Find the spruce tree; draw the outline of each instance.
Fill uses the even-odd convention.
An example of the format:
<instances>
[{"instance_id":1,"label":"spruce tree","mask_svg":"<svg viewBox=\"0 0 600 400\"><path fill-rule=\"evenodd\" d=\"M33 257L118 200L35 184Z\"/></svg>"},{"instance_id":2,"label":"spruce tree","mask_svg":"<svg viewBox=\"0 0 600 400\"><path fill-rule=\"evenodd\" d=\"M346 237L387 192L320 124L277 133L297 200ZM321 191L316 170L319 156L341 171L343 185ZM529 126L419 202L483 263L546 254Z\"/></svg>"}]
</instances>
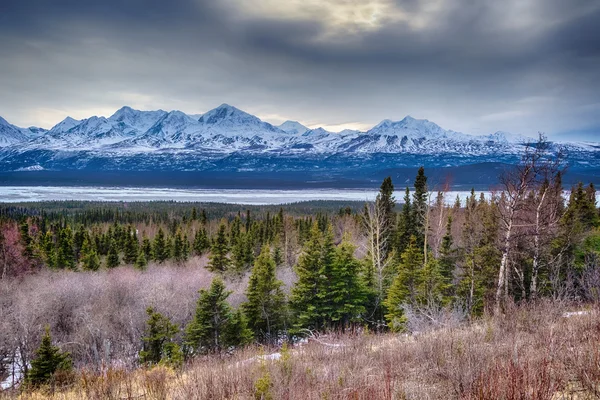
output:
<instances>
[{"instance_id":1,"label":"spruce tree","mask_svg":"<svg viewBox=\"0 0 600 400\"><path fill-rule=\"evenodd\" d=\"M384 224L385 234L384 240L388 240L395 236L396 224L396 214L394 210L396 203L393 194L394 190L394 186L390 177L388 176L382 183L379 193L376 199L376 203L383 213L384 217L383 224ZM391 246L390 245L386 249L388 254L391 250ZM386 253L385 257L387 257Z\"/></svg>"},{"instance_id":2,"label":"spruce tree","mask_svg":"<svg viewBox=\"0 0 600 400\"><path fill-rule=\"evenodd\" d=\"M132 264L136 261L139 251L139 244L137 236L135 229L131 226L129 226L126 231L126 236L124 248L124 262L127 264Z\"/></svg>"},{"instance_id":3,"label":"spruce tree","mask_svg":"<svg viewBox=\"0 0 600 400\"><path fill-rule=\"evenodd\" d=\"M193 249L195 254L200 256L204 254L210 247L210 242L206 233L206 229L202 227L196 231L193 244Z\"/></svg>"},{"instance_id":4,"label":"spruce tree","mask_svg":"<svg viewBox=\"0 0 600 400\"><path fill-rule=\"evenodd\" d=\"M152 248L153 258L155 260L159 263L162 263L168 259L170 255L168 245L165 236L164 231L160 227L154 239Z\"/></svg>"},{"instance_id":5,"label":"spruce tree","mask_svg":"<svg viewBox=\"0 0 600 400\"><path fill-rule=\"evenodd\" d=\"M360 275L361 268L361 264L354 256L355 248L346 236L341 244L336 248L333 262L332 275L329 287L323 288L328 302L332 305L331 309L332 313L328 316L334 326L343 330L351 323L359 321L365 312L366 296L366 289Z\"/></svg>"},{"instance_id":6,"label":"spruce tree","mask_svg":"<svg viewBox=\"0 0 600 400\"><path fill-rule=\"evenodd\" d=\"M302 328L317 329L321 328L322 322L320 315L322 311L319 295L322 265L322 235L317 223L313 223L310 231L310 235L305 244L303 251L295 268L298 279L291 292L290 304L295 313L296 323L297 327Z\"/></svg>"},{"instance_id":7,"label":"spruce tree","mask_svg":"<svg viewBox=\"0 0 600 400\"><path fill-rule=\"evenodd\" d=\"M152 245L148 237L144 234L143 237L142 242L141 249L143 252L146 259L147 260L153 259L152 258Z\"/></svg>"},{"instance_id":8,"label":"spruce tree","mask_svg":"<svg viewBox=\"0 0 600 400\"><path fill-rule=\"evenodd\" d=\"M172 257L177 263L181 263L187 260L187 256L183 237L181 230L178 230L175 236L173 244L172 253Z\"/></svg>"},{"instance_id":9,"label":"spruce tree","mask_svg":"<svg viewBox=\"0 0 600 400\"><path fill-rule=\"evenodd\" d=\"M45 261L47 266L52 269L57 267L57 256L56 247L54 241L54 237L51 231L49 229L44 236L43 239L42 249L44 256Z\"/></svg>"},{"instance_id":10,"label":"spruce tree","mask_svg":"<svg viewBox=\"0 0 600 400\"><path fill-rule=\"evenodd\" d=\"M399 260L401 255L406 249L410 241L410 237L415 234L415 228L413 218L413 210L411 204L410 188L406 187L401 213L398 218L398 222L396 230L396 239L395 243L397 260Z\"/></svg>"},{"instance_id":11,"label":"spruce tree","mask_svg":"<svg viewBox=\"0 0 600 400\"><path fill-rule=\"evenodd\" d=\"M413 193L412 216L412 221L415 229L412 233L415 237L417 247L422 249L424 245L425 235L427 234L425 224L426 217L428 206L428 197L427 178L424 172L424 167L420 167L414 182L414 186L415 192Z\"/></svg>"},{"instance_id":12,"label":"spruce tree","mask_svg":"<svg viewBox=\"0 0 600 400\"><path fill-rule=\"evenodd\" d=\"M384 304L387 310L386 318L388 322L388 326L395 331L403 331L406 320L402 306L405 304L414 304L418 301L419 287L422 279L423 255L421 249L417 247L416 239L413 235L410 240L409 245L401 257L401 262L398 268L398 273L389 290Z\"/></svg>"},{"instance_id":13,"label":"spruce tree","mask_svg":"<svg viewBox=\"0 0 600 400\"><path fill-rule=\"evenodd\" d=\"M120 262L120 260L118 252L118 247L116 242L113 238L110 243L106 260L106 267L110 269L111 268L115 268L119 266Z\"/></svg>"},{"instance_id":14,"label":"spruce tree","mask_svg":"<svg viewBox=\"0 0 600 400\"><path fill-rule=\"evenodd\" d=\"M81 263L84 270L93 271L97 271L100 267L100 259L93 244L88 235L85 235L82 245L80 256Z\"/></svg>"},{"instance_id":15,"label":"spruce tree","mask_svg":"<svg viewBox=\"0 0 600 400\"><path fill-rule=\"evenodd\" d=\"M75 269L75 260L73 248L73 235L71 230L68 226L61 230L59 237L59 246L57 258L57 267L62 268Z\"/></svg>"},{"instance_id":16,"label":"spruce tree","mask_svg":"<svg viewBox=\"0 0 600 400\"><path fill-rule=\"evenodd\" d=\"M146 311L148 315L144 336L142 337L143 347L139 354L141 363L149 365L164 363L175 365L180 365L183 361L183 354L178 344L174 342L174 337L179 332L179 328L171 322L169 318L156 311L150 306Z\"/></svg>"},{"instance_id":17,"label":"spruce tree","mask_svg":"<svg viewBox=\"0 0 600 400\"><path fill-rule=\"evenodd\" d=\"M283 283L276 279L275 271L276 267L270 252L268 245L264 245L260 254L254 264L246 292L247 302L242 305L242 308L249 321L249 328L253 331L256 338L263 342L270 342L276 340L280 331L284 330L285 324L285 296L282 290Z\"/></svg>"},{"instance_id":18,"label":"spruce tree","mask_svg":"<svg viewBox=\"0 0 600 400\"><path fill-rule=\"evenodd\" d=\"M440 248L439 266L441 275L446 288L445 296L450 298L453 294L452 285L454 278L454 272L456 261L456 253L453 247L452 226L453 218L449 215L446 226L446 231L441 243Z\"/></svg>"},{"instance_id":19,"label":"spruce tree","mask_svg":"<svg viewBox=\"0 0 600 400\"><path fill-rule=\"evenodd\" d=\"M210 261L209 259L208 269L212 271L216 271L221 272L225 271L230 264L230 259L229 261L228 254L229 250L227 241L225 224L221 224L218 232L213 244L211 248Z\"/></svg>"},{"instance_id":20,"label":"spruce tree","mask_svg":"<svg viewBox=\"0 0 600 400\"><path fill-rule=\"evenodd\" d=\"M237 317L226 300L232 292L226 290L225 285L220 278L215 278L208 290L202 288L199 292L199 297L193 320L187 326L185 332L185 337L186 345L191 349L193 353L199 353L204 354L214 352L218 352L229 347L244 344L248 336L247 328L244 327L245 319ZM236 330L239 335L237 338L231 333Z\"/></svg>"},{"instance_id":21,"label":"spruce tree","mask_svg":"<svg viewBox=\"0 0 600 400\"><path fill-rule=\"evenodd\" d=\"M36 356L31 362L31 366L27 372L25 379L26 385L36 387L50 383L57 372L68 372L72 370L72 362L69 353L63 352L57 347L53 346L49 328L47 326L39 348L36 351Z\"/></svg>"},{"instance_id":22,"label":"spruce tree","mask_svg":"<svg viewBox=\"0 0 600 400\"><path fill-rule=\"evenodd\" d=\"M147 266L148 262L145 252L141 248L139 252L139 253L134 265L137 269L141 270L145 270Z\"/></svg>"},{"instance_id":23,"label":"spruce tree","mask_svg":"<svg viewBox=\"0 0 600 400\"><path fill-rule=\"evenodd\" d=\"M22 222L19 227L20 233L20 241L23 247L22 255L27 259L32 259L34 254L33 247L33 239L29 232L29 226L27 221Z\"/></svg>"}]
</instances>

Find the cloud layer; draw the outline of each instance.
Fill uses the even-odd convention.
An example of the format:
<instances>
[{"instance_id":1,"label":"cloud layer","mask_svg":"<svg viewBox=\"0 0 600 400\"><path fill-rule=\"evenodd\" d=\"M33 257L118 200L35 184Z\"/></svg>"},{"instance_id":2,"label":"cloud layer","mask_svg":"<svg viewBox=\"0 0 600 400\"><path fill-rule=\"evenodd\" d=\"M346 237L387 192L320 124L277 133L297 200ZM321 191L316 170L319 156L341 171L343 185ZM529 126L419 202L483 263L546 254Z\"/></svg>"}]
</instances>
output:
<instances>
[{"instance_id":1,"label":"cloud layer","mask_svg":"<svg viewBox=\"0 0 600 400\"><path fill-rule=\"evenodd\" d=\"M0 114L14 124L50 126L68 115L79 119L94 114L108 115L124 104L143 109L176 109L199 114L225 101L274 123L293 118L311 126L366 128L385 118L399 119L406 115L433 120L445 128L472 133L487 133L500 130L529 134L541 131L551 134L569 131L594 132L600 125L600 5L596 0L510 0L504 1L446 0L218 0L118 0L88 1L4 0L0 6L0 88Z\"/></svg>"}]
</instances>

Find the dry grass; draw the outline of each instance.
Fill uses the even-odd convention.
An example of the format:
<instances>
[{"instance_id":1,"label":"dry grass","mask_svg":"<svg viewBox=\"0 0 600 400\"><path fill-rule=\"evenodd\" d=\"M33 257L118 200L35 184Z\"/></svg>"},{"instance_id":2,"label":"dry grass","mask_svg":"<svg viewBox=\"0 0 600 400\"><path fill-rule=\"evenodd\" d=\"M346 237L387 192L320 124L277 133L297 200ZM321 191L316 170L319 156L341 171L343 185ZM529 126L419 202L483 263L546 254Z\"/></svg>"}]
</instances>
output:
<instances>
[{"instance_id":1,"label":"dry grass","mask_svg":"<svg viewBox=\"0 0 600 400\"><path fill-rule=\"evenodd\" d=\"M522 400L553 399L600 399L600 318L597 309L587 314L566 318L562 316L565 309L549 302L532 306L513 308L507 317L481 320L469 326L440 330L417 336L378 335L340 336L331 335L281 352L279 358L261 356L278 350L250 348L227 356L197 358L180 372L162 368L130 371L109 370L101 374L83 373L73 386L61 392L49 393L21 394L23 399L216 399L488 399ZM16 394L5 394L4 398L15 398Z\"/></svg>"}]
</instances>

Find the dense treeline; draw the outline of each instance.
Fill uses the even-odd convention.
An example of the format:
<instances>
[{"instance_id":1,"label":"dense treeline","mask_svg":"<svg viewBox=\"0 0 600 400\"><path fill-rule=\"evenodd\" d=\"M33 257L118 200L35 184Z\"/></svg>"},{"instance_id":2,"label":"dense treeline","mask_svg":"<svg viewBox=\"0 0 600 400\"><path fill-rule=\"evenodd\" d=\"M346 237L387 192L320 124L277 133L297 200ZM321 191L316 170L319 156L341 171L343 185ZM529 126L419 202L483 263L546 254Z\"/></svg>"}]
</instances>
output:
<instances>
[{"instance_id":1,"label":"dense treeline","mask_svg":"<svg viewBox=\"0 0 600 400\"><path fill-rule=\"evenodd\" d=\"M201 287L194 306L179 313L148 300L145 323L120 340L130 341L122 352L84 358L82 349L73 352L75 365L98 364L114 356L127 363L155 364L160 362L178 364L193 355L227 351L254 341L270 344L306 335L316 331L360 329L402 331L419 329L419 322L425 320L441 323L450 315L461 320L476 317L486 312L500 313L513 302L533 301L541 297L590 301L600 301L600 219L594 186L579 184L564 198L561 158L548 157L544 140L527 149L521 164L501 176L502 188L488 197L473 192L464 204L458 199L452 204L442 191L433 194L428 187L425 169L419 168L412 187L404 190L398 207L392 178L385 178L375 201L359 209L347 207L304 215L279 211L220 213L216 218L202 208L178 206L176 212L111 209L107 206L93 209L78 203L75 210L44 210L43 205L27 208L4 208L0 245L3 282L41 270L108 271L125 264L143 272L149 263L189 272L189 258L207 260L199 267L211 276L212 284ZM31 337L21 340L17 321L5 316L3 328L17 336L0 344L4 361L19 364L28 376L40 374L34 367ZM242 301L232 304L226 281L243 280ZM67 341L70 327L48 317L47 324ZM284 282L278 278L286 269L293 270L293 279ZM3 315L10 316L13 304L5 300ZM114 313L131 311L119 303ZM103 346L95 342L95 353Z\"/></svg>"}]
</instances>

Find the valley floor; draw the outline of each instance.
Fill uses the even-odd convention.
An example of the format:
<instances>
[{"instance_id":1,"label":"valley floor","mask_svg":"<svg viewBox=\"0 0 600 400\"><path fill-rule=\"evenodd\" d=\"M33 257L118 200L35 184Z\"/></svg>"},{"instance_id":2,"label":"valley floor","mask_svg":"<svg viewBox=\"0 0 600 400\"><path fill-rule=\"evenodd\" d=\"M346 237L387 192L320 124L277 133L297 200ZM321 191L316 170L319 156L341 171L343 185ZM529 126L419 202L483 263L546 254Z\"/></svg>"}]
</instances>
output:
<instances>
[{"instance_id":1,"label":"valley floor","mask_svg":"<svg viewBox=\"0 0 600 400\"><path fill-rule=\"evenodd\" d=\"M162 367L146 370L125 371L110 368L102 374L80 373L75 384L63 390L20 394L0 393L0 399L264 399L540 399L600 399L600 315L597 307L568 306L554 302L545 303L511 308L500 318L485 317L468 325L434 327L415 335L371 334L364 332L353 335L330 335L310 338L305 344L281 349L253 347L227 356L198 358L178 371Z\"/></svg>"}]
</instances>

